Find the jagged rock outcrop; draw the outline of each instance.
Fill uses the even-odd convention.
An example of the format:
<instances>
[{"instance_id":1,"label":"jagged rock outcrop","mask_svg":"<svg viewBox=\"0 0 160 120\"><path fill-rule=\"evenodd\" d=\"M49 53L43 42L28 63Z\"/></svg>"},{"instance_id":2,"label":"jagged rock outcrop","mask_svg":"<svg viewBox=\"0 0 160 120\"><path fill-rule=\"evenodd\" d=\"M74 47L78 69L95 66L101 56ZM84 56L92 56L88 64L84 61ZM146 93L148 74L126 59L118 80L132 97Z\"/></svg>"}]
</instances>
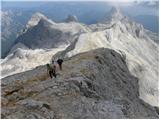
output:
<instances>
[{"instance_id":1,"label":"jagged rock outcrop","mask_svg":"<svg viewBox=\"0 0 160 120\"><path fill-rule=\"evenodd\" d=\"M59 46L68 44L72 41L74 41L74 36L78 35L81 32L88 32L89 29L86 26L79 23L74 22L66 23L56 23L49 19L43 15L39 13L34 14L31 19L26 26L28 26L27 27L23 33L17 38L15 44L17 43L21 43L32 49L43 48L49 48L47 49L54 48L59 47Z\"/></svg>"},{"instance_id":2,"label":"jagged rock outcrop","mask_svg":"<svg viewBox=\"0 0 160 120\"><path fill-rule=\"evenodd\" d=\"M34 26L38 24L38 22L42 19L49 19L41 13L37 12L38 13L33 14L31 18L28 22L26 26L27 29Z\"/></svg>"},{"instance_id":3,"label":"jagged rock outcrop","mask_svg":"<svg viewBox=\"0 0 160 120\"><path fill-rule=\"evenodd\" d=\"M65 60L63 66L63 70L58 72L57 78L50 79L46 72L46 66L40 66L32 70L7 77L1 80L2 92L2 106L1 113L2 118L26 118L30 119L35 118L109 118L158 118L158 114L155 108L146 103L139 99L139 90L138 79L130 73L125 61L125 57L119 54L113 50L101 48L99 49L80 54L77 55Z\"/></svg>"},{"instance_id":4,"label":"jagged rock outcrop","mask_svg":"<svg viewBox=\"0 0 160 120\"><path fill-rule=\"evenodd\" d=\"M14 41L17 37L18 32L24 27L23 22L19 21L19 15L20 17L22 13L20 12L22 11L15 11L17 12L10 10L1 10L0 15L1 13L1 21L0 19L1 23L1 58L5 58L7 55L11 47L13 46L14 42Z\"/></svg>"},{"instance_id":5,"label":"jagged rock outcrop","mask_svg":"<svg viewBox=\"0 0 160 120\"><path fill-rule=\"evenodd\" d=\"M78 22L78 20L76 16L72 15L68 15L67 19L64 21L69 22Z\"/></svg>"},{"instance_id":6,"label":"jagged rock outcrop","mask_svg":"<svg viewBox=\"0 0 160 120\"><path fill-rule=\"evenodd\" d=\"M108 13L106 17L107 17L106 19L109 19L107 20L108 21L108 20L112 20L113 21L114 20L115 23L117 19L117 21L120 20L124 18L124 15L121 12L120 8L117 7L112 7L111 10ZM106 20L105 21L106 21Z\"/></svg>"}]
</instances>

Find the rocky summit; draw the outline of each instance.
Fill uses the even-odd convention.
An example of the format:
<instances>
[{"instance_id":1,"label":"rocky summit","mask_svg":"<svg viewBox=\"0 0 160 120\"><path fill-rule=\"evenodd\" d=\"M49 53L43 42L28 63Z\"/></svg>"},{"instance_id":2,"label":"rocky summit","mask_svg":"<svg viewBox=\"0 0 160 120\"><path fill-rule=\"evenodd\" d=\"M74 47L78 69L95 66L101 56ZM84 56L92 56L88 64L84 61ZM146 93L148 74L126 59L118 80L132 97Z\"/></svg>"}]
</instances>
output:
<instances>
[{"instance_id":1,"label":"rocky summit","mask_svg":"<svg viewBox=\"0 0 160 120\"><path fill-rule=\"evenodd\" d=\"M1 80L2 91L1 108L1 118L26 118L30 119L35 118L77 118L103 118L116 118L158 118L158 111L153 107L143 101L144 100L139 99L139 90L138 81L139 79L135 77L130 73L126 63L126 59L123 55L118 53L113 50L106 48L102 48L93 50L83 53L78 54L64 60L63 69L62 71L58 71L57 78L50 78L47 74L46 69L46 65L38 67L32 70L6 77Z\"/></svg>"}]
</instances>

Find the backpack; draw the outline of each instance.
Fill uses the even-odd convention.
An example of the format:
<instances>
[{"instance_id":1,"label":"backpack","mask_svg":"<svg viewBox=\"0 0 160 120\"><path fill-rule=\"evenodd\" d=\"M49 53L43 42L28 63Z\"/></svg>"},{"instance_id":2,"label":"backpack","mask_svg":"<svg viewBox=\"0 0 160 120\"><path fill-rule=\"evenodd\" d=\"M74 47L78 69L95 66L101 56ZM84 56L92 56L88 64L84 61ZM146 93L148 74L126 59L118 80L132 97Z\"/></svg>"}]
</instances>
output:
<instances>
[{"instance_id":1,"label":"backpack","mask_svg":"<svg viewBox=\"0 0 160 120\"><path fill-rule=\"evenodd\" d=\"M50 71L54 70L53 69L50 64L48 66L47 64L47 69Z\"/></svg>"},{"instance_id":2,"label":"backpack","mask_svg":"<svg viewBox=\"0 0 160 120\"><path fill-rule=\"evenodd\" d=\"M63 60L62 59L58 59L57 62L58 64L62 64L63 62Z\"/></svg>"}]
</instances>

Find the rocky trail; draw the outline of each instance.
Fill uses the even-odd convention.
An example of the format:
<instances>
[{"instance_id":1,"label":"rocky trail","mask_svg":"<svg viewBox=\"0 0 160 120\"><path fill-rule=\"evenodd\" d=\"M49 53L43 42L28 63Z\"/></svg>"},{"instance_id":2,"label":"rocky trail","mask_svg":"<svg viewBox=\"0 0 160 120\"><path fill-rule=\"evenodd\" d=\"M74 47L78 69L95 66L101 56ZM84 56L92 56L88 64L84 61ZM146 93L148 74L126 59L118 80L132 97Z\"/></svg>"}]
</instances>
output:
<instances>
[{"instance_id":1,"label":"rocky trail","mask_svg":"<svg viewBox=\"0 0 160 120\"><path fill-rule=\"evenodd\" d=\"M125 58L113 50L103 48L94 50L84 53L79 54L65 60L63 66L63 70L58 72L57 78L50 79L47 73L46 66L40 66L32 70L3 78L1 84L2 90L1 94L2 94L1 104L2 108L1 118L29 118L27 119L38 118L80 118L127 118L158 118L158 114L155 108L146 103L139 99L139 94L138 79L130 74L125 61Z\"/></svg>"}]
</instances>

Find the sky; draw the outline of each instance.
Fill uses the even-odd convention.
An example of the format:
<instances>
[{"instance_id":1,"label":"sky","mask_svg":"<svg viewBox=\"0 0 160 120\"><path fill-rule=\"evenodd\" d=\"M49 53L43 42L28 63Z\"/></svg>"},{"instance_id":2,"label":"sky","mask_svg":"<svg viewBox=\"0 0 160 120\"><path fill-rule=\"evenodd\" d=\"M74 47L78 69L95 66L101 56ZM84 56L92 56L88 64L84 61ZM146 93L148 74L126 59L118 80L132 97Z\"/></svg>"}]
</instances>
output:
<instances>
[{"instance_id":1,"label":"sky","mask_svg":"<svg viewBox=\"0 0 160 120\"><path fill-rule=\"evenodd\" d=\"M21 2L26 1L45 1L43 2L48 1L103 1L116 2L125 2L126 3L136 1L140 1L138 2L143 1L159 1L157 0L0 0L3 1L16 1L17 3L17 1Z\"/></svg>"},{"instance_id":2,"label":"sky","mask_svg":"<svg viewBox=\"0 0 160 120\"><path fill-rule=\"evenodd\" d=\"M129 6L133 4L133 2L137 2L138 3L144 1L142 2L151 1L149 2L155 1L159 1L157 0L1 0L3 3L3 1L6 2L12 2L10 1L15 2L29 2L36 1L34 2L39 1L40 2L55 1L61 2L64 1L66 2L69 1L67 2L72 1L77 2L82 1L86 1L84 2L89 1L96 1L101 2L99 1L108 2L114 6L118 6L116 5L121 6Z\"/></svg>"}]
</instances>

